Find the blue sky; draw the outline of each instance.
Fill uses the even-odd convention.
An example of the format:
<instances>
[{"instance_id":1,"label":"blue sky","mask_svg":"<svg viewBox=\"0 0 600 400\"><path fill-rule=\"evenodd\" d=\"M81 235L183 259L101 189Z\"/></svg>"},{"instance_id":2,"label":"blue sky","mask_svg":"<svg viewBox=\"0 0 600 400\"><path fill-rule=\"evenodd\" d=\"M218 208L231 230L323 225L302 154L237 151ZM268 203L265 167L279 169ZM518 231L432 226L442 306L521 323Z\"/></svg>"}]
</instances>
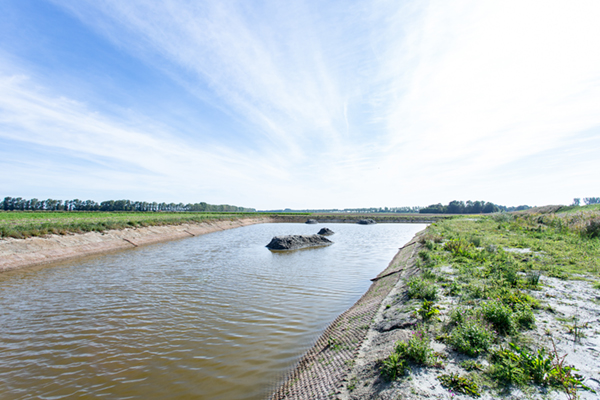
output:
<instances>
[{"instance_id":1,"label":"blue sky","mask_svg":"<svg viewBox=\"0 0 600 400\"><path fill-rule=\"evenodd\" d=\"M156 201L225 203L258 208L333 208L425 205L454 200L484 200L506 205L568 204L575 197L600 196L600 5L599 1L334 1L272 1L0 0L0 195L43 198L126 199Z\"/></svg>"}]
</instances>

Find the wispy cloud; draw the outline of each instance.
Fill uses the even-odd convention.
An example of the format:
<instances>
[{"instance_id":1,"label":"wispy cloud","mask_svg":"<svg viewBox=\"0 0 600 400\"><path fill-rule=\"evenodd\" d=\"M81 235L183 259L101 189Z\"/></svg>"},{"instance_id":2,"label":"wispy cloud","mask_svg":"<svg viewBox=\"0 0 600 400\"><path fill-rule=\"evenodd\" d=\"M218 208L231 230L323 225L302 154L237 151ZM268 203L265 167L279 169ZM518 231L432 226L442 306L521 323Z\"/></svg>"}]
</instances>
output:
<instances>
[{"instance_id":1,"label":"wispy cloud","mask_svg":"<svg viewBox=\"0 0 600 400\"><path fill-rule=\"evenodd\" d=\"M66 11L123 52L135 56L198 99L194 107L214 107L245 128L232 133L221 129L205 130L197 136L211 139L207 147L183 135L165 121L156 119L143 108L120 112L118 103L111 106L114 112L100 111L93 98L65 98L59 87L43 87L16 72L17 68L5 68L0 83L0 137L59 149L94 161L100 168L105 159L129 165L129 172L158 191L182 190L192 196L210 195L230 202L259 207L330 207L417 204L471 197L507 203L565 202L576 195L590 185L589 177L568 168L581 149L587 168L600 166L586 151L598 146L600 89L600 35L600 6L594 0L567 4L558 1L440 2L373 0L351 2L195 2L172 0L162 2L101 0L51 0L52 4ZM564 158L560 168L571 178L561 194L531 169L530 160L547 163L549 155ZM502 170L518 171L522 165L522 180ZM573 150L566 155L559 151L567 146ZM581 143L581 132L591 135Z\"/></svg>"}]
</instances>

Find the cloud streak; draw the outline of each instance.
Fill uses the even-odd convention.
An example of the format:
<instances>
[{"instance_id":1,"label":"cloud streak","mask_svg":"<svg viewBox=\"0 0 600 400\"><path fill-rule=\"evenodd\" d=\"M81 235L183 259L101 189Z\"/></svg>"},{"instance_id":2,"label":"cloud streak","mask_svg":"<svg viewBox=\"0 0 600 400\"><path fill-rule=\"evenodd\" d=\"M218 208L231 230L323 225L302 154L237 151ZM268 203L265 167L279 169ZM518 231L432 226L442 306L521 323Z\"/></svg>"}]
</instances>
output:
<instances>
[{"instance_id":1,"label":"cloud streak","mask_svg":"<svg viewBox=\"0 0 600 400\"><path fill-rule=\"evenodd\" d=\"M0 137L61 150L96 162L100 176L103 163L119 162L145 186L154 185L157 192L182 191L189 200L207 195L220 201L258 207L333 207L410 205L481 198L505 204L567 202L599 179L567 170L569 193L559 193L531 170L530 159L548 162L546 154L562 157L561 168L567 168L583 153L587 169L600 166L584 149L597 148L600 129L600 52L599 6L593 0L566 5L561 2L494 2L489 1L428 2L373 0L323 4L319 2L192 2L179 0L151 3L139 0L55 0L50 3L67 12L120 51L134 56L197 99L191 108L214 107L244 128L232 133L217 127L197 133L209 146L183 135L165 121L154 119L144 108L122 111L119 104L111 104L113 112L98 111L97 99L64 98L59 87L41 88L6 65L0 83ZM524 180L501 174L502 169L518 170L521 164ZM572 148L567 155L559 151L564 147ZM583 142L581 132L590 132Z\"/></svg>"}]
</instances>

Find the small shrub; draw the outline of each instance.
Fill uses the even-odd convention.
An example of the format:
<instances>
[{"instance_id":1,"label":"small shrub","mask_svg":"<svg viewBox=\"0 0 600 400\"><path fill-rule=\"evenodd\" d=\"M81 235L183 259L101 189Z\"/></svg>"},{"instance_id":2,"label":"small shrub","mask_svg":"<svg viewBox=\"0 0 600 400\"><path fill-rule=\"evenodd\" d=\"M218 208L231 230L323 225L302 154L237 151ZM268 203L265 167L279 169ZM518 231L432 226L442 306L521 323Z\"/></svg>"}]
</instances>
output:
<instances>
[{"instance_id":1,"label":"small shrub","mask_svg":"<svg viewBox=\"0 0 600 400\"><path fill-rule=\"evenodd\" d=\"M538 287L541 275L541 271L531 271L527 273L526 280L529 287L537 288Z\"/></svg>"},{"instance_id":2,"label":"small shrub","mask_svg":"<svg viewBox=\"0 0 600 400\"><path fill-rule=\"evenodd\" d=\"M419 277L414 277L409 280L408 285L408 293L409 298L417 299L436 300L438 299L437 291L437 287L433 283L423 279Z\"/></svg>"},{"instance_id":3,"label":"small shrub","mask_svg":"<svg viewBox=\"0 0 600 400\"><path fill-rule=\"evenodd\" d=\"M519 283L519 276L514 266L508 266L504 272L504 278L509 285L513 287L517 287Z\"/></svg>"},{"instance_id":4,"label":"small shrub","mask_svg":"<svg viewBox=\"0 0 600 400\"><path fill-rule=\"evenodd\" d=\"M395 349L395 353L400 354L403 358L420 365L430 365L432 361L432 350L429 338L424 331L419 330L413 333L413 336L406 342L397 342Z\"/></svg>"},{"instance_id":5,"label":"small shrub","mask_svg":"<svg viewBox=\"0 0 600 400\"><path fill-rule=\"evenodd\" d=\"M455 392L469 395L473 397L479 397L481 394L480 390L478 386L471 377L465 376L460 376L454 373L449 374L444 374L437 377L443 386L454 391Z\"/></svg>"},{"instance_id":6,"label":"small shrub","mask_svg":"<svg viewBox=\"0 0 600 400\"><path fill-rule=\"evenodd\" d=\"M498 251L498 247L495 245L490 244L486 246L485 251L489 253L497 253Z\"/></svg>"},{"instance_id":7,"label":"small shrub","mask_svg":"<svg viewBox=\"0 0 600 400\"><path fill-rule=\"evenodd\" d=\"M552 370L554 356L551 354L547 356L545 348L538 349L536 354L533 354L521 348L512 343L508 343L511 348L519 357L520 362L524 369L524 372L537 384L547 386L550 382L550 374Z\"/></svg>"},{"instance_id":8,"label":"small shrub","mask_svg":"<svg viewBox=\"0 0 600 400\"><path fill-rule=\"evenodd\" d=\"M591 238L599 238L600 236L600 218L597 218L590 221L589 221L585 231L587 236Z\"/></svg>"},{"instance_id":9,"label":"small shrub","mask_svg":"<svg viewBox=\"0 0 600 400\"><path fill-rule=\"evenodd\" d=\"M514 314L516 322L521 329L527 329L527 330L535 328L535 317L533 312L530 307L525 307Z\"/></svg>"},{"instance_id":10,"label":"small shrub","mask_svg":"<svg viewBox=\"0 0 600 400\"><path fill-rule=\"evenodd\" d=\"M422 251L419 251L418 255L423 261L427 262L431 261L431 256L430 252L424 250L420 250Z\"/></svg>"},{"instance_id":11,"label":"small shrub","mask_svg":"<svg viewBox=\"0 0 600 400\"><path fill-rule=\"evenodd\" d=\"M451 283L447 285L446 290L447 295L452 296L458 296L461 292L461 286L458 282L454 281L451 282Z\"/></svg>"},{"instance_id":12,"label":"small shrub","mask_svg":"<svg viewBox=\"0 0 600 400\"><path fill-rule=\"evenodd\" d=\"M499 296L502 303L509 305L514 311L522 309L526 307L533 308L539 308L539 301L531 296L521 291L516 289L502 288L498 293Z\"/></svg>"},{"instance_id":13,"label":"small shrub","mask_svg":"<svg viewBox=\"0 0 600 400\"><path fill-rule=\"evenodd\" d=\"M460 256L468 258L473 258L472 250L474 250L473 244L459 239L458 240L454 239L449 241L444 244L444 249L451 252L455 256Z\"/></svg>"},{"instance_id":14,"label":"small shrub","mask_svg":"<svg viewBox=\"0 0 600 400\"><path fill-rule=\"evenodd\" d=\"M461 367L468 371L472 371L476 370L478 371L482 371L484 370L484 366L474 360L465 360L460 363Z\"/></svg>"},{"instance_id":15,"label":"small shrub","mask_svg":"<svg viewBox=\"0 0 600 400\"><path fill-rule=\"evenodd\" d=\"M395 380L406 373L407 366L406 362L400 354L394 352L384 359L380 370L382 375L386 378L391 381Z\"/></svg>"},{"instance_id":16,"label":"small shrub","mask_svg":"<svg viewBox=\"0 0 600 400\"><path fill-rule=\"evenodd\" d=\"M452 331L449 338L449 342L457 351L470 356L477 356L482 353L487 351L491 346L493 339L493 333L483 323L473 316L471 316L466 318L464 322L456 326Z\"/></svg>"},{"instance_id":17,"label":"small shrub","mask_svg":"<svg viewBox=\"0 0 600 400\"><path fill-rule=\"evenodd\" d=\"M499 349L492 354L491 358L492 364L490 367L489 373L492 378L501 384L505 385L512 384L521 384L527 382L527 377L522 365L522 361L520 355L513 352L507 349Z\"/></svg>"},{"instance_id":18,"label":"small shrub","mask_svg":"<svg viewBox=\"0 0 600 400\"><path fill-rule=\"evenodd\" d=\"M424 320L422 321L429 321L431 318L440 313L440 310L435 306L433 301L425 300L424 299L420 309L415 312Z\"/></svg>"},{"instance_id":19,"label":"small shrub","mask_svg":"<svg viewBox=\"0 0 600 400\"><path fill-rule=\"evenodd\" d=\"M383 360L380 370L381 374L388 380L396 380L398 377L403 376L408 368L408 363L412 362L419 365L431 365L433 362L433 352L430 345L430 340L424 331L416 331L408 341L396 343L395 349L387 358Z\"/></svg>"},{"instance_id":20,"label":"small shrub","mask_svg":"<svg viewBox=\"0 0 600 400\"><path fill-rule=\"evenodd\" d=\"M500 334L507 334L514 332L515 324L513 317L513 312L510 307L497 301L491 301L483 304L481 308L481 312L484 318L493 325L493 326Z\"/></svg>"},{"instance_id":21,"label":"small shrub","mask_svg":"<svg viewBox=\"0 0 600 400\"><path fill-rule=\"evenodd\" d=\"M433 281L439 280L437 279L439 278L431 269L427 269L423 271L422 276L421 274L422 279Z\"/></svg>"},{"instance_id":22,"label":"small shrub","mask_svg":"<svg viewBox=\"0 0 600 400\"><path fill-rule=\"evenodd\" d=\"M473 236L468 240L476 247L481 247L482 241L481 237Z\"/></svg>"},{"instance_id":23,"label":"small shrub","mask_svg":"<svg viewBox=\"0 0 600 400\"><path fill-rule=\"evenodd\" d=\"M450 313L450 321L452 325L459 325L464 324L467 319L471 316L472 316L473 312L472 310L464 307L458 307L453 309L452 309Z\"/></svg>"},{"instance_id":24,"label":"small shrub","mask_svg":"<svg viewBox=\"0 0 600 400\"><path fill-rule=\"evenodd\" d=\"M434 241L430 240L426 240L425 243L425 247L429 250L431 251L435 249L436 246Z\"/></svg>"}]
</instances>

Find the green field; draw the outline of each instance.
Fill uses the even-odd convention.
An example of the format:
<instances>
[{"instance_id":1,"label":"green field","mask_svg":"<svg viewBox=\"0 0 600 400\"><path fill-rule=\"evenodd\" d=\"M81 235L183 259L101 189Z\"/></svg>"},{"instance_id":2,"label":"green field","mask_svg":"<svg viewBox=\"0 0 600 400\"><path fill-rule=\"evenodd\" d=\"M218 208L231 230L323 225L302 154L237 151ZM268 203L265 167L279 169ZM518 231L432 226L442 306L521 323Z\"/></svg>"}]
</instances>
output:
<instances>
[{"instance_id":1,"label":"green field","mask_svg":"<svg viewBox=\"0 0 600 400\"><path fill-rule=\"evenodd\" d=\"M248 217L262 215L258 213L226 213L184 212L71 212L15 211L17 212L0 212L0 237L24 238L49 234L56 234L79 233L95 231L101 232L111 229L121 229L131 227L166 225L174 225L192 222L201 222L211 220L236 219L242 217Z\"/></svg>"}]
</instances>

